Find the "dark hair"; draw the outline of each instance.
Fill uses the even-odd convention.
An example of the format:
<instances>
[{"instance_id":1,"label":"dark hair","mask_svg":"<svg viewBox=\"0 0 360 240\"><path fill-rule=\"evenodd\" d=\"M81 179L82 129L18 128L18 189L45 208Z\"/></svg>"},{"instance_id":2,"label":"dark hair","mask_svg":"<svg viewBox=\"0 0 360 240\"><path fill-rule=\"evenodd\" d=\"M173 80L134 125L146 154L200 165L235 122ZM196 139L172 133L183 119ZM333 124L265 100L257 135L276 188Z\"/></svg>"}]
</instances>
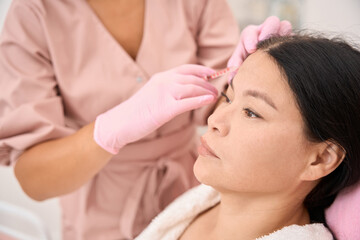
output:
<instances>
[{"instance_id":1,"label":"dark hair","mask_svg":"<svg viewBox=\"0 0 360 240\"><path fill-rule=\"evenodd\" d=\"M310 218L314 221L325 223L324 214L324 209L331 205L339 191L359 181L360 177L360 53L356 48L351 46L343 40L337 38L329 39L325 37L295 34L296 35L283 37L275 36L259 43L257 47L269 54L279 67L293 92L305 124L305 133L309 140L315 142L331 141L341 146L345 150L346 155L342 163L330 174L322 178L318 185L306 196L304 203L310 214Z\"/></svg>"}]
</instances>

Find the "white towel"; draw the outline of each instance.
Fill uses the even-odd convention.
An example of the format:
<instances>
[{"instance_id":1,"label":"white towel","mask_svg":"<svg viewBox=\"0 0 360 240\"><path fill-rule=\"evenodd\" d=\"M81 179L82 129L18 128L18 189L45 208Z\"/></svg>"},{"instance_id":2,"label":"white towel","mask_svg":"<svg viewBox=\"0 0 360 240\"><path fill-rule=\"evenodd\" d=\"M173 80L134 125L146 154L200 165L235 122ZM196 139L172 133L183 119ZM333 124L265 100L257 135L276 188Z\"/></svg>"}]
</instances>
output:
<instances>
[{"instance_id":1,"label":"white towel","mask_svg":"<svg viewBox=\"0 0 360 240\"><path fill-rule=\"evenodd\" d=\"M197 215L220 202L220 195L211 187L204 185L200 185L183 194L172 203L151 222L150 225L134 240L177 240ZM256 240L332 240L333 238L328 229L322 224L308 224L303 226L293 225L285 227L268 235L259 238Z\"/></svg>"}]
</instances>

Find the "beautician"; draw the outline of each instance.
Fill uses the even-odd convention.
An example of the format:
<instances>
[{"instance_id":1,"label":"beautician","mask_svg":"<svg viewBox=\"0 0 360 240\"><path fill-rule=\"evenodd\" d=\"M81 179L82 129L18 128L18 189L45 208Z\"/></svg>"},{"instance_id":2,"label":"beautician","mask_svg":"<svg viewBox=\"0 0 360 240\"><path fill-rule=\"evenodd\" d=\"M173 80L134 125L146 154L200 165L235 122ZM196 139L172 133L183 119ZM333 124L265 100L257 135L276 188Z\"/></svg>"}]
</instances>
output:
<instances>
[{"instance_id":1,"label":"beautician","mask_svg":"<svg viewBox=\"0 0 360 240\"><path fill-rule=\"evenodd\" d=\"M196 156L197 135L196 124L204 124L226 82L204 80L204 76L210 75L216 70L226 67L226 62L230 58L228 66L239 65L248 54L256 49L254 44L272 34L285 34L291 30L290 23L271 16L261 25L247 27L239 37L237 24L225 0L67 0L62 1L44 0L13 0L6 19L0 41L0 163L4 165L14 164L15 175L26 194L39 201L59 196L63 215L63 238L74 240L87 239L131 239L147 226L153 217L181 193L197 184L192 169Z\"/></svg>"}]
</instances>

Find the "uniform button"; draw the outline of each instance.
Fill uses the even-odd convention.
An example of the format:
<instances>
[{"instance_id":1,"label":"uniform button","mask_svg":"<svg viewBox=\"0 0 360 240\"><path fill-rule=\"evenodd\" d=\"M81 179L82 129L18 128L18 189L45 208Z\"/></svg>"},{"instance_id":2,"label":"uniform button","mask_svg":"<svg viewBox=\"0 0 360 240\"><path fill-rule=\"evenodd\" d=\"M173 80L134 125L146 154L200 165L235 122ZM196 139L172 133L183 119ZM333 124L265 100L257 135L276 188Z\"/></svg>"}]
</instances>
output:
<instances>
[{"instance_id":1,"label":"uniform button","mask_svg":"<svg viewBox=\"0 0 360 240\"><path fill-rule=\"evenodd\" d=\"M137 77L136 80L138 83L142 82L142 78L141 77Z\"/></svg>"}]
</instances>

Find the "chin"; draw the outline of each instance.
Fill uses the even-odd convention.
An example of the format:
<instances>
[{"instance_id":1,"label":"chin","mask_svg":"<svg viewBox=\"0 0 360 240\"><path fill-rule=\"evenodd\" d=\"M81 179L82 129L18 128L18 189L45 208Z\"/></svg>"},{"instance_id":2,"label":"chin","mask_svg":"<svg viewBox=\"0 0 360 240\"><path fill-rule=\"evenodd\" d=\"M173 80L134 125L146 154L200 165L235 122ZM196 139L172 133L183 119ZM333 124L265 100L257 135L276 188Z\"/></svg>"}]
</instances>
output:
<instances>
[{"instance_id":1,"label":"chin","mask_svg":"<svg viewBox=\"0 0 360 240\"><path fill-rule=\"evenodd\" d=\"M208 185L212 185L211 182L215 180L214 177L214 173L213 168L206 158L199 156L196 161L193 168L193 171L196 178L199 182Z\"/></svg>"}]
</instances>

